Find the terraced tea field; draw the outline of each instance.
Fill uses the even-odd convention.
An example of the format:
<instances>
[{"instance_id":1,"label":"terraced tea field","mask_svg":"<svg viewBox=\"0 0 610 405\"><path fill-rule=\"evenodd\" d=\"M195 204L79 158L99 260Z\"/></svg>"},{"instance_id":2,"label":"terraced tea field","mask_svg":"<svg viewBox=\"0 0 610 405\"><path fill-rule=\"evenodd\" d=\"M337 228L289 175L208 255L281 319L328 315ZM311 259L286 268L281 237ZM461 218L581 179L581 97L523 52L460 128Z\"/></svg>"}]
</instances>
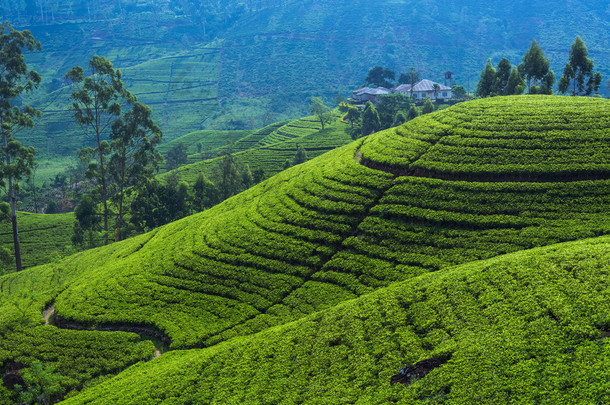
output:
<instances>
[{"instance_id":1,"label":"terraced tea field","mask_svg":"<svg viewBox=\"0 0 610 405\"><path fill-rule=\"evenodd\" d=\"M610 136L610 104L606 100L538 96L494 98L465 103L353 142L279 174L213 208L141 236L0 279L0 332L5 340L22 340L33 330L47 330L40 314L51 302L61 322L91 328L117 329L129 324L166 336L173 352L72 398L73 403L114 401L126 388L135 394L124 401L159 403L165 400L180 403L203 398L210 403L243 402L323 403L394 402L500 403L516 394L520 401L535 402L542 394L557 401L574 398L582 387L583 398L604 402L607 391L603 382L587 384L610 360L604 341L597 340L610 328L603 315L607 309L608 238L495 258L506 253L610 233L610 221L607 216L610 154L603 152ZM409 387L389 386L389 377L404 365L434 356L446 364ZM44 358L41 347L55 347L53 339L42 332L28 358ZM18 355L0 351L3 372ZM573 365L582 371L582 379L560 377ZM147 346L137 356L121 358L126 366L153 347ZM591 152L601 151L592 164L581 147ZM76 377L65 385L71 389L87 377ZM489 260L458 268L452 267L481 259ZM471 172L460 171L462 162L470 164ZM66 365L78 354L77 350L67 355ZM73 374L58 363L59 373ZM449 146L465 144L463 152ZM471 389L482 380L483 390Z\"/></svg>"},{"instance_id":2,"label":"terraced tea field","mask_svg":"<svg viewBox=\"0 0 610 405\"><path fill-rule=\"evenodd\" d=\"M255 131L251 134L236 141L230 148L235 154L236 160L242 164L248 164L252 171L262 169L267 177L271 176L283 170L286 161L292 162L299 145L303 146L307 153L308 158L313 158L352 141L351 136L345 131L349 126L339 120L340 115L336 114L334 123L327 125L323 131L319 122L313 117L308 117L276 123ZM208 154L192 154L188 156L189 161L194 163L182 166L170 172L177 175L183 181L193 184L201 171L211 178L219 163L218 159L205 159L212 154L219 155L228 150L227 146L214 149ZM165 179L169 174L165 173L158 176Z\"/></svg>"}]
</instances>

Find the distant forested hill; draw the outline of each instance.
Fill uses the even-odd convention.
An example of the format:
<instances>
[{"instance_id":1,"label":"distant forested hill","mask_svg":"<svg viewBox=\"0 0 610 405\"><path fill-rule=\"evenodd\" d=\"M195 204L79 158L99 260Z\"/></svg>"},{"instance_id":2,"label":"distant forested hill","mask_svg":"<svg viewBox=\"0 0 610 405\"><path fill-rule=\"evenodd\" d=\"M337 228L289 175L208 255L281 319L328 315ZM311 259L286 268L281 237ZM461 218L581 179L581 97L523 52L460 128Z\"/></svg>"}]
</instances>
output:
<instances>
[{"instance_id":1,"label":"distant forested hill","mask_svg":"<svg viewBox=\"0 0 610 405\"><path fill-rule=\"evenodd\" d=\"M42 43L44 50L27 58L44 76L44 85L33 97L34 104L46 111L44 117L28 135L41 154L70 154L84 143L67 110L69 89L64 87L63 74L75 64L85 65L93 54L105 55L123 70L126 85L152 108L168 141L199 129L254 129L282 119L306 115L311 95L321 95L330 103L338 92L347 97L352 88L361 85L370 67L381 65L394 69L398 74L414 66L427 78L441 82L445 71L453 70L457 81L472 91L488 57L496 64L504 55L517 65L534 37L540 43L556 73L560 75L576 35L583 37L598 70L607 75L610 71L610 6L604 1L569 0L560 4L541 0L502 2L467 0L440 3L428 0L382 0L373 2L361 0L243 1L69 1L29 0L22 2L0 0L3 18L8 19L19 29L29 28Z\"/></svg>"}]
</instances>

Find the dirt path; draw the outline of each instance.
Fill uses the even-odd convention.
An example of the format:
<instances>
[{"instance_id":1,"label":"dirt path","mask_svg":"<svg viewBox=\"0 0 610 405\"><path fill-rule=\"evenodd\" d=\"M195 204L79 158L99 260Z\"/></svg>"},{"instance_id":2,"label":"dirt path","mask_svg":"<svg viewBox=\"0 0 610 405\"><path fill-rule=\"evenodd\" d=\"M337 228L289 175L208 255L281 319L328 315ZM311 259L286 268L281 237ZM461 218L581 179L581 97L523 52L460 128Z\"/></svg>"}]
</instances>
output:
<instances>
[{"instance_id":1,"label":"dirt path","mask_svg":"<svg viewBox=\"0 0 610 405\"><path fill-rule=\"evenodd\" d=\"M42 316L45 321L45 325L48 326L52 325L51 320L55 312L55 307L54 303L47 308L43 311ZM155 350L155 354L153 357L153 359L159 358L162 354L161 349L155 344L154 346ZM98 330L102 332L105 331L111 331L111 329ZM116 331L121 331L122 328L117 328ZM67 329L77 329L75 328L64 328ZM61 328L61 326L53 325ZM122 330L123 331L127 332L129 331ZM133 333L138 333L134 331ZM91 329L94 330L96 329Z\"/></svg>"},{"instance_id":2,"label":"dirt path","mask_svg":"<svg viewBox=\"0 0 610 405\"><path fill-rule=\"evenodd\" d=\"M49 326L50 324L50 320L53 315L55 312L55 305L53 304L51 304L48 308L47 307L43 313L43 318L45 321L45 325Z\"/></svg>"}]
</instances>

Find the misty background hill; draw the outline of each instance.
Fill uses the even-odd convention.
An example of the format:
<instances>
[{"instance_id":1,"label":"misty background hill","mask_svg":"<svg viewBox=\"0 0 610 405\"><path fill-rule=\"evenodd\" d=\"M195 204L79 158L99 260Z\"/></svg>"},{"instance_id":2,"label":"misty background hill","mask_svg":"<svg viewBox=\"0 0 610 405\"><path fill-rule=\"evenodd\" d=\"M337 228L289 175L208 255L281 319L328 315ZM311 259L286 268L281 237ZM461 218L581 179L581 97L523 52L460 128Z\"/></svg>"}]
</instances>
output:
<instances>
[{"instance_id":1,"label":"misty background hill","mask_svg":"<svg viewBox=\"0 0 610 405\"><path fill-rule=\"evenodd\" d=\"M540 43L556 74L560 76L572 43L578 34L583 38L598 69L606 76L610 71L610 7L604 0L551 2L541 1L488 2L480 0L449 1L442 4L430 0L332 1L305 0L299 1L262 0L258 1L143 1L26 0L17 2L1 0L2 19L8 20L18 29L29 29L42 44L43 51L28 55L28 63L42 74L44 84L28 101L44 111L43 118L26 135L25 143L36 147L39 154L48 156L71 155L86 142L68 112L70 87L66 87L63 76L74 65L85 66L93 54L107 57L122 70L127 87L153 109L155 119L164 130L164 141L169 141L196 129L255 129L283 119L307 115L310 96L322 96L328 104L333 104L337 94L347 97L352 89L362 85L369 69L377 65L394 69L398 75L413 66L426 78L443 83L444 71L454 71L455 81L473 92L487 58L496 64L504 55L517 65L534 38ZM605 96L607 89L605 80L600 91Z\"/></svg>"}]
</instances>

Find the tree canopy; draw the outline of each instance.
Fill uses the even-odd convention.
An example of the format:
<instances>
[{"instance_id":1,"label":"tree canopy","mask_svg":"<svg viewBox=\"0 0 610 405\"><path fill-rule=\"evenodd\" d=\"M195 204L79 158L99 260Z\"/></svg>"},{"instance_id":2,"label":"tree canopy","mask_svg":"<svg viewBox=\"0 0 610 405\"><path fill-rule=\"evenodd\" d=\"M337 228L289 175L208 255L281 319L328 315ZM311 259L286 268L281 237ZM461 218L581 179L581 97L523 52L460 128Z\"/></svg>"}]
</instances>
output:
<instances>
[{"instance_id":1,"label":"tree canopy","mask_svg":"<svg viewBox=\"0 0 610 405\"><path fill-rule=\"evenodd\" d=\"M599 72L593 73L594 63L592 59L588 58L588 50L583 40L578 35L571 48L569 56L569 60L566 64L563 73L559 82L559 91L562 93L570 92L573 96L580 95L589 95L598 90L602 80L602 76Z\"/></svg>"},{"instance_id":2,"label":"tree canopy","mask_svg":"<svg viewBox=\"0 0 610 405\"><path fill-rule=\"evenodd\" d=\"M376 66L370 70L365 80L367 84L372 85L378 87L384 87L389 88L393 86L393 82L395 79L395 72L388 68L384 68L380 66Z\"/></svg>"},{"instance_id":3,"label":"tree canopy","mask_svg":"<svg viewBox=\"0 0 610 405\"><path fill-rule=\"evenodd\" d=\"M486 97L491 96L496 86L496 70L493 66L489 58L484 69L481 74L480 79L477 86L476 95L480 97Z\"/></svg>"},{"instance_id":4,"label":"tree canopy","mask_svg":"<svg viewBox=\"0 0 610 405\"><path fill-rule=\"evenodd\" d=\"M549 60L546 58L542 49L534 38L530 47L523 57L522 62L518 67L520 73L527 83L528 93L532 94L535 93L552 94L552 85L555 81L555 77L553 72L549 70ZM541 87L537 86L537 82L541 82Z\"/></svg>"},{"instance_id":5,"label":"tree canopy","mask_svg":"<svg viewBox=\"0 0 610 405\"><path fill-rule=\"evenodd\" d=\"M330 123L332 120L332 115L330 107L324 105L323 101L318 97L311 97L310 111L319 119L323 130L326 123Z\"/></svg>"}]
</instances>

